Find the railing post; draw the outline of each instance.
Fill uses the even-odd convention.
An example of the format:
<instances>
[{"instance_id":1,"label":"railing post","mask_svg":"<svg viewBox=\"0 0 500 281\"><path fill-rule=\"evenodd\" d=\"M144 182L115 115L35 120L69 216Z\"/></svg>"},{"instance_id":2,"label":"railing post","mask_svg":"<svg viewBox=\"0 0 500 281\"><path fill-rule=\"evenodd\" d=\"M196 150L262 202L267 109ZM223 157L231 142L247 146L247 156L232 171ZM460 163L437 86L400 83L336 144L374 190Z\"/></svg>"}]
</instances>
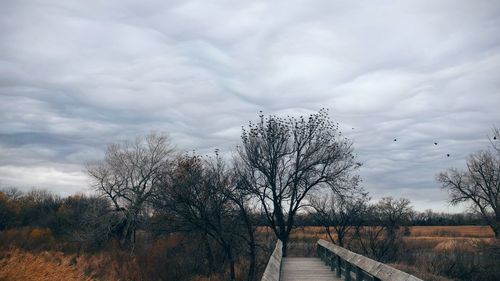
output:
<instances>
[{"instance_id":1,"label":"railing post","mask_svg":"<svg viewBox=\"0 0 500 281\"><path fill-rule=\"evenodd\" d=\"M364 275L363 271L358 267L356 267L356 281L363 281Z\"/></svg>"},{"instance_id":2,"label":"railing post","mask_svg":"<svg viewBox=\"0 0 500 281\"><path fill-rule=\"evenodd\" d=\"M332 253L332 256L331 254L329 261L329 265L332 272L335 268L336 259L336 255Z\"/></svg>"},{"instance_id":3,"label":"railing post","mask_svg":"<svg viewBox=\"0 0 500 281\"><path fill-rule=\"evenodd\" d=\"M345 280L347 281L351 281L351 265L347 260L345 263Z\"/></svg>"},{"instance_id":4,"label":"railing post","mask_svg":"<svg viewBox=\"0 0 500 281\"><path fill-rule=\"evenodd\" d=\"M364 256L356 254L346 249L339 246L323 240L319 240L318 243L318 251L321 257L333 272L334 269L337 278L342 279L342 275L346 281L379 281L386 280L380 278L387 278L397 280L408 280L423 281L423 280L382 263L376 261Z\"/></svg>"},{"instance_id":5,"label":"railing post","mask_svg":"<svg viewBox=\"0 0 500 281\"><path fill-rule=\"evenodd\" d=\"M341 260L340 256L337 255L336 258L336 277L340 278L341 276Z\"/></svg>"},{"instance_id":6,"label":"railing post","mask_svg":"<svg viewBox=\"0 0 500 281\"><path fill-rule=\"evenodd\" d=\"M333 254L325 248L323 248L323 259L322 259L326 266L327 265L329 264L329 257Z\"/></svg>"}]
</instances>

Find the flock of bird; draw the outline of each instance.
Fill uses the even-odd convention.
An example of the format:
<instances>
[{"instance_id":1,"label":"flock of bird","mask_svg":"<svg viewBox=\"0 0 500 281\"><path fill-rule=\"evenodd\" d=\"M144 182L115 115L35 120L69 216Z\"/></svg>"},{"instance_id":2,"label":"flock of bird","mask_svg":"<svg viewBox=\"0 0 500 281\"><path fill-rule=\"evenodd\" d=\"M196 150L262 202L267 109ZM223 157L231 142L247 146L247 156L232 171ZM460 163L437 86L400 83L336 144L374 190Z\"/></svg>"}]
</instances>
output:
<instances>
[{"instance_id":1,"label":"flock of bird","mask_svg":"<svg viewBox=\"0 0 500 281\"><path fill-rule=\"evenodd\" d=\"M497 135L493 136L493 140L497 140L497 136L495 136ZM448 157L452 156L448 153L445 155ZM437 146L438 144L438 142L434 142L434 145ZM395 139L392 141L397 142L397 138L393 138ZM354 127L353 126L352 130L356 129Z\"/></svg>"},{"instance_id":2,"label":"flock of bird","mask_svg":"<svg viewBox=\"0 0 500 281\"><path fill-rule=\"evenodd\" d=\"M493 140L497 140L497 136L495 134L493 137ZM452 156L448 153L445 155L448 157ZM436 142L434 142L434 145L436 146L439 144ZM392 141L397 142L397 138L393 138L395 139ZM356 128L352 127L352 131L353 130Z\"/></svg>"},{"instance_id":3,"label":"flock of bird","mask_svg":"<svg viewBox=\"0 0 500 281\"><path fill-rule=\"evenodd\" d=\"M433 144L437 146L439 144L437 142L433 142L435 143ZM448 153L445 155L448 157L450 157L450 154ZM397 140L395 137L393 141L396 142Z\"/></svg>"}]
</instances>

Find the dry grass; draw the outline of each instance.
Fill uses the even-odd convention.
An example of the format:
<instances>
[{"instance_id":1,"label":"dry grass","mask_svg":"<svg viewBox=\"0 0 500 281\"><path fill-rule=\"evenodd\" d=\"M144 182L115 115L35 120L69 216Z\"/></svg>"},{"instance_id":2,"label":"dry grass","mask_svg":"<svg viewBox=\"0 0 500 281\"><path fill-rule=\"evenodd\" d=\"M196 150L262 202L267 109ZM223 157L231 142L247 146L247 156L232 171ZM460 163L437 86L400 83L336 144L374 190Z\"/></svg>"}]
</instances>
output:
<instances>
[{"instance_id":1,"label":"dry grass","mask_svg":"<svg viewBox=\"0 0 500 281\"><path fill-rule=\"evenodd\" d=\"M198 275L194 276L189 280L192 281L222 281L229 280L230 273L227 271L223 273L215 273L209 276ZM246 276L245 267L246 267L242 262L238 262L237 264L236 262L235 268L236 280L246 280Z\"/></svg>"},{"instance_id":2,"label":"dry grass","mask_svg":"<svg viewBox=\"0 0 500 281\"><path fill-rule=\"evenodd\" d=\"M406 248L411 250L422 249L433 249L439 251L447 251L459 248L462 250L473 250L478 243L491 243L494 236L493 232L489 226L415 226L410 228L410 235L403 237ZM291 234L291 241L297 242L314 243L319 239L330 240L323 227L302 227L293 230ZM331 234L335 237L334 233Z\"/></svg>"},{"instance_id":3,"label":"dry grass","mask_svg":"<svg viewBox=\"0 0 500 281\"><path fill-rule=\"evenodd\" d=\"M423 272L420 268L413 266L401 264L390 264L390 266L394 266L393 267L410 274L418 277L423 280L430 281L450 281L453 279L450 279L430 273L426 272Z\"/></svg>"},{"instance_id":4,"label":"dry grass","mask_svg":"<svg viewBox=\"0 0 500 281\"><path fill-rule=\"evenodd\" d=\"M465 237L488 238L493 238L494 234L492 230L489 226L414 226L410 228L411 236L444 237Z\"/></svg>"},{"instance_id":5,"label":"dry grass","mask_svg":"<svg viewBox=\"0 0 500 281\"><path fill-rule=\"evenodd\" d=\"M184 237L174 235L169 237L152 241L153 245L143 249L138 249L138 254L132 257L126 252L113 250L113 247L105 251L90 255L65 254L57 251L42 251L43 249L28 250L8 249L0 253L0 281L43 280L150 280L150 276L160 276L156 269L161 268L165 271L161 276L170 276L174 272L181 270L192 272L193 268L185 266L192 263L190 254L183 261L183 255L179 252L187 250L176 246L182 244ZM492 242L493 233L489 227L483 226L420 226L410 228L410 235L403 237L404 243L404 250L408 253L416 253L429 250L437 254L448 256L448 252L470 252L475 250L478 244L488 244ZM297 251L301 255L314 254L317 239L330 240L323 227L302 227L294 230L291 235L291 252ZM21 239L35 244L48 241L51 246L53 241L52 234L42 229L30 229L26 228L15 232L4 232L2 236L7 242ZM437 276L435 271L423 270L423 263L416 264L408 261L395 266L410 273L429 274L419 276L426 280L446 281L446 279ZM187 275L177 280L210 281L226 280L229 272L220 272L209 277L201 275L191 276ZM264 246L274 240L274 235L269 228L262 227L257 230L259 240ZM239 262L236 269L238 278L244 280L245 265Z\"/></svg>"},{"instance_id":6,"label":"dry grass","mask_svg":"<svg viewBox=\"0 0 500 281\"><path fill-rule=\"evenodd\" d=\"M15 249L4 252L0 258L0 280L4 281L48 281L57 280L80 281L89 281L94 279L86 276L81 268L75 265L74 257L66 256L62 253L58 252L46 252L34 253L26 252Z\"/></svg>"},{"instance_id":7,"label":"dry grass","mask_svg":"<svg viewBox=\"0 0 500 281\"><path fill-rule=\"evenodd\" d=\"M400 229L402 236L402 243L393 266L416 276L424 280L442 281L455 280L498 280L499 269L489 264L482 253L491 248L496 243L493 232L489 226L414 226L407 231L403 228ZM299 255L315 255L313 246L318 239L330 240L323 227L304 227L295 229L291 235L291 253L299 253ZM355 242L352 249L356 251L357 246ZM442 276L448 276L453 279L448 279ZM365 227L362 232L369 227Z\"/></svg>"},{"instance_id":8,"label":"dry grass","mask_svg":"<svg viewBox=\"0 0 500 281\"><path fill-rule=\"evenodd\" d=\"M410 228L410 235L405 238L409 240L414 239L420 241L424 240L441 241L449 239L480 238L493 238L494 234L489 226L414 226ZM321 239L329 240L329 238L323 227L313 226L309 226L307 227L300 227L293 230L290 238L299 241L305 241ZM261 228L260 231L264 232L269 230ZM404 231L402 227L400 231Z\"/></svg>"},{"instance_id":9,"label":"dry grass","mask_svg":"<svg viewBox=\"0 0 500 281\"><path fill-rule=\"evenodd\" d=\"M227 280L229 275L228 270L215 273L211 276L195 275L200 273L200 264L204 262L204 256L194 256L193 253L200 253L198 248L186 249L183 242L185 235L172 235L167 237L156 239L147 245L137 246L135 253L131 255L129 251L119 250L117 245L108 247L94 254L86 253L87 254L66 253L55 251L46 251L5 247L0 252L0 281L22 281L77 280L83 280L88 281L92 280L129 281L135 280L139 281L146 280L177 280L218 281ZM243 260L239 260L236 265L236 274L239 280L244 280L249 265Z\"/></svg>"},{"instance_id":10,"label":"dry grass","mask_svg":"<svg viewBox=\"0 0 500 281\"><path fill-rule=\"evenodd\" d=\"M291 233L290 237L291 239L304 240L313 240L322 239L329 240L329 238L323 227L302 227L294 229Z\"/></svg>"}]
</instances>

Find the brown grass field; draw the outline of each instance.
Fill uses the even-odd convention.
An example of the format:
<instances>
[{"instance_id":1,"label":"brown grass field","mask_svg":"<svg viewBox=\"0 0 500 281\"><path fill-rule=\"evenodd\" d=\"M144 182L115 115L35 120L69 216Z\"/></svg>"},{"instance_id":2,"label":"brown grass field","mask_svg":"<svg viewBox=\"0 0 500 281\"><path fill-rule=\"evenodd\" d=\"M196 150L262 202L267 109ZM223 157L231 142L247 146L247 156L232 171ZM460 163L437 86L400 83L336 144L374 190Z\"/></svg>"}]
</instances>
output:
<instances>
[{"instance_id":1,"label":"brown grass field","mask_svg":"<svg viewBox=\"0 0 500 281\"><path fill-rule=\"evenodd\" d=\"M410 237L433 238L444 238L446 239L458 237L485 238L493 238L494 234L489 226L479 226L471 225L469 226L414 226L410 227ZM308 227L300 227L295 229L292 233L292 238L300 239L301 238L305 239L309 238L324 239L329 239L323 227L316 226L312 227Z\"/></svg>"},{"instance_id":2,"label":"brown grass field","mask_svg":"<svg viewBox=\"0 0 500 281\"><path fill-rule=\"evenodd\" d=\"M37 280L43 281L48 280L141 280L141 266L137 265L135 261L129 260L126 256L111 252L98 253L91 255L84 255L66 254L56 251L25 251L14 248L0 253L0 281ZM492 230L486 226L416 226L410 228L410 235L404 237L405 245L407 251L426 249L443 253L456 250L467 251L474 251L479 243L489 243L494 240ZM290 255L315 255L315 242L319 239L330 240L322 227L299 227L292 232L291 240ZM155 252L170 251L179 241L173 238L166 241L156 241ZM274 236L270 229L264 228L258 228L259 235L263 240L274 240ZM419 271L416 267L403 264L393 264L397 267L407 271ZM193 280L200 281L217 279L195 276ZM433 275L424 280L448 280ZM166 242L170 245L162 245ZM176 263L176 259L170 261Z\"/></svg>"},{"instance_id":3,"label":"brown grass field","mask_svg":"<svg viewBox=\"0 0 500 281\"><path fill-rule=\"evenodd\" d=\"M422 237L463 237L486 238L493 238L494 234L492 230L489 226L414 226L410 228L411 236Z\"/></svg>"},{"instance_id":4,"label":"brown grass field","mask_svg":"<svg viewBox=\"0 0 500 281\"><path fill-rule=\"evenodd\" d=\"M75 265L76 259L71 256L67 256L59 252L46 252L32 253L15 249L2 253L0 261L0 281L26 281L30 280L43 281L61 280L76 281L89 281L93 279L85 275L84 268Z\"/></svg>"},{"instance_id":5,"label":"brown grass field","mask_svg":"<svg viewBox=\"0 0 500 281\"><path fill-rule=\"evenodd\" d=\"M470 226L419 226L409 227L409 232L407 231L407 235L402 237L404 243L400 247L403 254L402 260L398 260L390 265L417 276L423 280L442 281L455 280L455 278L449 279L442 276L443 272L449 272L450 275L460 276L461 270L467 267L467 261L461 260L469 255L494 246L495 244L494 234L490 227L486 226ZM293 230L290 241L291 243L289 252L291 255L306 256L310 256L315 254L315 242L319 239L323 239L329 241L329 237L323 227L301 227ZM479 269L476 263L469 272ZM469 280L469 277L459 278L457 280ZM426 256L419 256L419 253L426 253ZM408 254L415 257L408 260ZM492 280L490 275L485 280ZM403 235L404 228L399 229ZM492 272L499 272L497 268ZM454 257L459 258L456 262ZM456 269L460 266L460 270Z\"/></svg>"},{"instance_id":6,"label":"brown grass field","mask_svg":"<svg viewBox=\"0 0 500 281\"><path fill-rule=\"evenodd\" d=\"M457 248L464 249L473 249L475 245L482 242L486 243L490 243L494 237L494 233L489 226L471 226L416 226L410 227L410 235L402 237L405 243L409 249L423 249L446 250L452 250ZM316 227L299 227L292 232L290 241L300 244L305 243L310 243L314 244L318 239L330 240L326 232L323 227L314 226ZM314 248L311 244L307 249L292 249L292 253L296 255L309 255L313 254ZM334 234L332 235L336 238Z\"/></svg>"}]
</instances>

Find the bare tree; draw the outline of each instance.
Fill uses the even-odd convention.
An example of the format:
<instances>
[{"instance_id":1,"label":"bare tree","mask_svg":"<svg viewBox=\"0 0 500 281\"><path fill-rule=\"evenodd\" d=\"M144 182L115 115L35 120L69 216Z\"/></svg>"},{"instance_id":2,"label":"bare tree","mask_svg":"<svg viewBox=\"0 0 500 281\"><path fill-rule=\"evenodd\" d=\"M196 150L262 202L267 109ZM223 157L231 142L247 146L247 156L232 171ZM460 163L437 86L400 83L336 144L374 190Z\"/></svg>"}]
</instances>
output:
<instances>
[{"instance_id":1,"label":"bare tree","mask_svg":"<svg viewBox=\"0 0 500 281\"><path fill-rule=\"evenodd\" d=\"M91 178L93 187L100 193L107 197L112 203L116 212L120 213L122 218L121 227L121 244L125 246L131 246L132 250L135 243L135 235L141 213L149 202L156 189L161 181L162 176L169 167L170 158L173 152L168 137L163 134L158 134L153 132L145 136L138 137L133 140L109 145L106 152L104 160L96 165L88 165L87 172Z\"/></svg>"},{"instance_id":2,"label":"bare tree","mask_svg":"<svg viewBox=\"0 0 500 281\"><path fill-rule=\"evenodd\" d=\"M384 197L376 204L375 209L379 223L379 224L387 229L387 235L390 237L395 237L400 226L406 223L408 223L413 213L413 209L410 205L410 200L405 198L395 199L391 197Z\"/></svg>"},{"instance_id":3,"label":"bare tree","mask_svg":"<svg viewBox=\"0 0 500 281\"><path fill-rule=\"evenodd\" d=\"M245 194L238 192L238 181L231 169L227 167L222 158L218 154L213 158L205 159L196 155L192 156L185 155L179 158L175 169L169 179L165 180L165 184L158 196L156 205L158 209L172 214L172 218L176 220L179 227L185 231L198 231L208 239L215 241L222 249L229 263L230 279L234 281L236 277L235 266L236 259L239 255L242 243L248 242L250 254L249 281L255 277L255 242L248 212L244 203ZM208 260L212 259L212 250L207 243Z\"/></svg>"},{"instance_id":4,"label":"bare tree","mask_svg":"<svg viewBox=\"0 0 500 281\"><path fill-rule=\"evenodd\" d=\"M2 188L0 188L0 192L2 192L8 196L11 200L16 200L23 196L24 195L22 191L19 188L11 186L10 187Z\"/></svg>"},{"instance_id":5,"label":"bare tree","mask_svg":"<svg viewBox=\"0 0 500 281\"><path fill-rule=\"evenodd\" d=\"M330 192L328 195L318 194L312 196L308 199L313 210L312 215L315 223L322 225L333 243L343 247L350 242L347 235L352 229L362 221L362 215L365 213L368 206L367 203L369 201L368 194L359 189L359 192L354 192L348 195L340 195L334 192ZM332 233L332 228L336 235L335 237Z\"/></svg>"},{"instance_id":6,"label":"bare tree","mask_svg":"<svg viewBox=\"0 0 500 281\"><path fill-rule=\"evenodd\" d=\"M385 197L375 204L369 207L364 215L365 223L365 227L356 227L355 234L365 255L370 256L379 261L389 261L394 258L395 254L398 252L401 241L400 236L398 231L399 227L408 222L413 212L408 199L402 198L397 200L390 197Z\"/></svg>"},{"instance_id":7,"label":"bare tree","mask_svg":"<svg viewBox=\"0 0 500 281\"><path fill-rule=\"evenodd\" d=\"M441 184L443 189L449 191L451 204L458 204L462 202L466 202L470 203L473 209L483 217L493 230L497 239L500 237L500 150L492 151L480 151L471 155L468 159L466 165L466 169L462 170L451 168L444 172L438 173L437 179Z\"/></svg>"},{"instance_id":8,"label":"bare tree","mask_svg":"<svg viewBox=\"0 0 500 281\"><path fill-rule=\"evenodd\" d=\"M57 211L58 219L56 226L61 229L61 232L72 241L85 245L92 249L98 249L104 245L110 237L112 226L115 222L116 214L109 209L111 207L107 198L95 196L76 195L62 199L61 206Z\"/></svg>"},{"instance_id":9,"label":"bare tree","mask_svg":"<svg viewBox=\"0 0 500 281\"><path fill-rule=\"evenodd\" d=\"M237 158L232 168L232 172L235 179L236 184L229 189L227 193L231 201L239 208L240 216L246 230L246 235L242 236L246 242L248 247L249 272L247 280L252 281L256 279L257 275L257 243L255 233L257 225L254 220L253 207L251 203L252 195L246 187L245 179L239 176L238 162Z\"/></svg>"},{"instance_id":10,"label":"bare tree","mask_svg":"<svg viewBox=\"0 0 500 281\"><path fill-rule=\"evenodd\" d=\"M242 162L240 173L245 181L248 189L259 201L270 226L276 235L283 243L283 255L287 256L287 249L290 232L294 226L294 218L298 211L303 205L304 199L310 191L329 187L337 192L342 192L342 182L346 180L352 170L358 166L355 162L352 150L352 143L342 136L337 125L331 121L326 110L320 110L319 113L310 115L307 119L303 117L296 118L290 117L284 119L273 115L265 117L261 114L258 123L250 123L247 129L243 129L242 138L242 145L238 150Z\"/></svg>"}]
</instances>

